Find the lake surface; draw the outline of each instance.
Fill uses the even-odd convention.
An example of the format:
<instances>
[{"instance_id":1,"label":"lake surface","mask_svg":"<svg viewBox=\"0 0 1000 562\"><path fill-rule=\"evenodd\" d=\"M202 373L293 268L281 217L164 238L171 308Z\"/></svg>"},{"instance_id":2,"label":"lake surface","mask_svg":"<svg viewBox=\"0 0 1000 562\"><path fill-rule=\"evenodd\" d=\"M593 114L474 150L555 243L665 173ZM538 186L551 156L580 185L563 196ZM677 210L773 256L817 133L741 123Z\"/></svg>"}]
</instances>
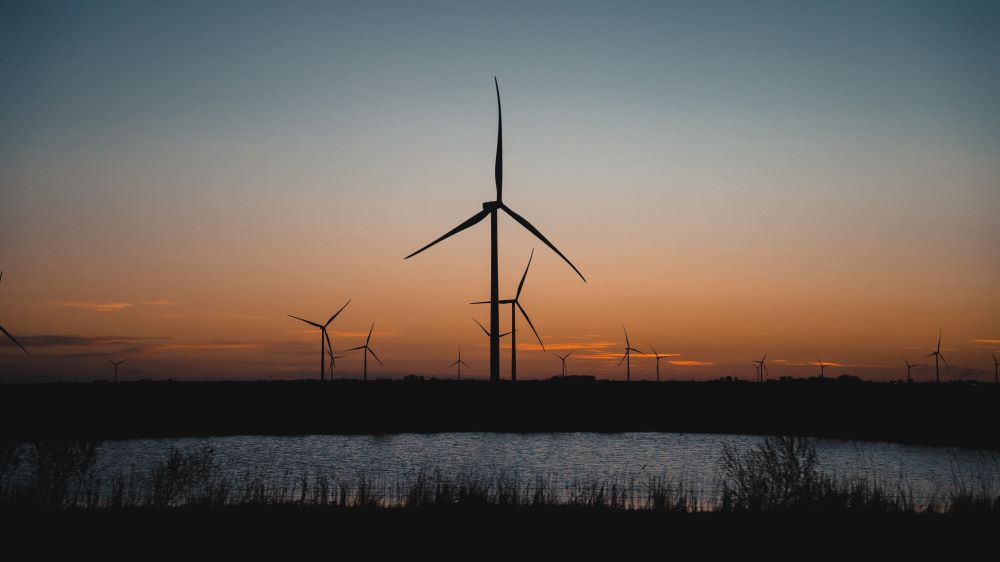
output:
<instances>
[{"instance_id":1,"label":"lake surface","mask_svg":"<svg viewBox=\"0 0 1000 562\"><path fill-rule=\"evenodd\" d=\"M489 433L439 433L435 434L277 436L239 436L204 438L147 439L105 442L101 446L95 472L104 476L146 472L151 465L163 460L170 449L190 450L211 446L219 473L232 478L257 478L279 485L291 483L305 476L350 479L362 474L389 483L405 479L421 471L440 471L444 476L514 474L521 479L544 478L559 485L576 481L625 481L662 477L699 492L702 498L711 497L718 489L723 443L746 449L760 442L764 437L735 435L658 433L599 434L595 433L509 434ZM835 440L815 440L822 473L842 477L859 477L911 491L917 501L940 495L959 486L995 489L1000 482L1000 454L988 451Z\"/></svg>"}]
</instances>

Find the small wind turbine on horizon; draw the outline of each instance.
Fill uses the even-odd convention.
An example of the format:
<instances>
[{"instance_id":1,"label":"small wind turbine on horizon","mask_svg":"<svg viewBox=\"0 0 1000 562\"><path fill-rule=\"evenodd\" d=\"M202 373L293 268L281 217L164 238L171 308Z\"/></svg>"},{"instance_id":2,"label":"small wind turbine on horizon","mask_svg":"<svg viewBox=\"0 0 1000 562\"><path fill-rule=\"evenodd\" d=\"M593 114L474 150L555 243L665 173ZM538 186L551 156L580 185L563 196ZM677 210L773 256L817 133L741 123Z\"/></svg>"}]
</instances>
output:
<instances>
[{"instance_id":1,"label":"small wind turbine on horizon","mask_svg":"<svg viewBox=\"0 0 1000 562\"><path fill-rule=\"evenodd\" d=\"M619 368L623 361L626 363L627 371L627 382L630 382L630 354L633 352L645 355L644 353L637 349L631 347L627 333L627 331L623 325L623 330L625 334L626 344L623 356L618 365Z\"/></svg>"},{"instance_id":2,"label":"small wind turbine on horizon","mask_svg":"<svg viewBox=\"0 0 1000 562\"><path fill-rule=\"evenodd\" d=\"M513 299L500 300L498 304L509 304L511 307L511 340L512 344L511 349L511 381L516 383L516 311L520 310L521 314L528 323L541 347L544 353L545 347L533 324L519 300L533 257L533 248L528 262L517 288L516 293ZM470 304L491 304L491 301L478 301Z\"/></svg>"},{"instance_id":3,"label":"small wind turbine on horizon","mask_svg":"<svg viewBox=\"0 0 1000 562\"><path fill-rule=\"evenodd\" d=\"M461 368L464 364L468 369L469 367L461 358L461 347L459 347L457 361L450 365L449 367L453 367L457 366L457 379L461 381Z\"/></svg>"},{"instance_id":4,"label":"small wind turbine on horizon","mask_svg":"<svg viewBox=\"0 0 1000 562\"><path fill-rule=\"evenodd\" d=\"M656 378L657 382L660 382L660 360L663 358L669 357L669 355L661 355L657 353L654 346L651 345L651 349L653 350L653 354L656 358Z\"/></svg>"},{"instance_id":5,"label":"small wind turbine on horizon","mask_svg":"<svg viewBox=\"0 0 1000 562\"><path fill-rule=\"evenodd\" d=\"M321 335L321 358L320 362L321 372L321 381L325 381L325 363L326 365L325 354L328 349L332 358L333 356L333 351L331 342L327 332L327 328L332 322L346 307L351 302L350 298L336 313L331 316L325 324L321 324L295 316L289 314L288 316L292 318L300 321L320 329ZM332 373L333 363L331 360L331 381L332 379Z\"/></svg>"},{"instance_id":6,"label":"small wind turbine on horizon","mask_svg":"<svg viewBox=\"0 0 1000 562\"><path fill-rule=\"evenodd\" d=\"M904 355L903 359L906 365L907 371L907 381L908 383L912 382L911 372L912 368L919 367L925 367L927 364L910 364Z\"/></svg>"},{"instance_id":7,"label":"small wind turbine on horizon","mask_svg":"<svg viewBox=\"0 0 1000 562\"><path fill-rule=\"evenodd\" d=\"M371 348L369 344L371 339L374 326L374 321L372 324L364 345L345 350L347 352L358 350L364 350L363 375L363 380L367 381L367 359L369 352L376 360L380 365L384 366L384 365Z\"/></svg>"},{"instance_id":8,"label":"small wind turbine on horizon","mask_svg":"<svg viewBox=\"0 0 1000 562\"><path fill-rule=\"evenodd\" d=\"M26 348L10 333L2 326L0 326L0 331L5 335L27 355L31 355ZM2 276L4 272L0 271L0 281L2 281Z\"/></svg>"},{"instance_id":9,"label":"small wind turbine on horizon","mask_svg":"<svg viewBox=\"0 0 1000 562\"><path fill-rule=\"evenodd\" d=\"M482 203L482 210L447 233L404 258L409 259L442 241L480 222L488 216L490 217L491 231L491 279L490 308L490 380L497 383L500 379L500 360L499 277L498 254L498 211L502 210L556 253L586 282L581 272L537 229L530 223L503 203L502 198L502 181L503 171L502 148L502 113L498 83L495 76L495 84L498 106L498 128L495 167L496 200Z\"/></svg>"},{"instance_id":10,"label":"small wind turbine on horizon","mask_svg":"<svg viewBox=\"0 0 1000 562\"><path fill-rule=\"evenodd\" d=\"M757 367L757 372L758 382L763 382L765 374L768 374L766 368L766 357L768 353L766 351L761 360L751 362Z\"/></svg>"},{"instance_id":11,"label":"small wind turbine on horizon","mask_svg":"<svg viewBox=\"0 0 1000 562\"><path fill-rule=\"evenodd\" d=\"M820 377L821 379L825 377L825 367L826 365L821 359L817 358L817 363L821 370L821 374Z\"/></svg>"},{"instance_id":12,"label":"small wind turbine on horizon","mask_svg":"<svg viewBox=\"0 0 1000 562\"><path fill-rule=\"evenodd\" d=\"M991 351L991 355L993 359L995 371L995 384L1000 384L1000 362L997 357L996 353Z\"/></svg>"},{"instance_id":13,"label":"small wind turbine on horizon","mask_svg":"<svg viewBox=\"0 0 1000 562\"><path fill-rule=\"evenodd\" d=\"M118 375L118 367L129 360L125 359L116 362L108 358L105 359L114 366L114 374L113 383L117 383Z\"/></svg>"},{"instance_id":14,"label":"small wind turbine on horizon","mask_svg":"<svg viewBox=\"0 0 1000 562\"><path fill-rule=\"evenodd\" d=\"M567 358L572 354L573 350L571 350L563 356L561 356L553 352L551 352L554 356L558 357L561 361L562 366L561 369L561 376L564 377L567 375L567 371L566 362Z\"/></svg>"},{"instance_id":15,"label":"small wind turbine on horizon","mask_svg":"<svg viewBox=\"0 0 1000 562\"><path fill-rule=\"evenodd\" d=\"M940 352L942 332L939 329L939 337L937 345L935 351L924 357L928 358L933 357L935 358L935 369L936 383L940 383L939 370L939 359L945 363L947 369L951 369L949 365L943 356Z\"/></svg>"}]
</instances>

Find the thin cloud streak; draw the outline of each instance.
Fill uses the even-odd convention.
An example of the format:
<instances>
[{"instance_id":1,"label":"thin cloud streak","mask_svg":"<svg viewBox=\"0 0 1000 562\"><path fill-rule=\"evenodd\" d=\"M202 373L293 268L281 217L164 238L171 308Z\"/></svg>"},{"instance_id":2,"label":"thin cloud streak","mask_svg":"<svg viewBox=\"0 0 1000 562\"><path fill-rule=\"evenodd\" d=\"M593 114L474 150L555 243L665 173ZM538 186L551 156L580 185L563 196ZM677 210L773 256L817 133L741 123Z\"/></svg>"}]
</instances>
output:
<instances>
[{"instance_id":1,"label":"thin cloud streak","mask_svg":"<svg viewBox=\"0 0 1000 562\"><path fill-rule=\"evenodd\" d=\"M84 301L57 301L50 304L58 307L101 312L109 312L122 310L133 306L133 303L119 302L106 302Z\"/></svg>"}]
</instances>

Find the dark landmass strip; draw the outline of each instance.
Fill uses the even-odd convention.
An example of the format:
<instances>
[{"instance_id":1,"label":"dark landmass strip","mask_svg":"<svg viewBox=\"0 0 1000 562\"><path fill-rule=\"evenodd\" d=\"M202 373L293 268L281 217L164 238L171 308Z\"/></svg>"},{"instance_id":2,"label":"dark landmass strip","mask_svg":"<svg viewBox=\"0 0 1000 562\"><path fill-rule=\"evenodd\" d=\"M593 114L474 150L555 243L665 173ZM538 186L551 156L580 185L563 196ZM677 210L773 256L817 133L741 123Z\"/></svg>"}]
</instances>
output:
<instances>
[{"instance_id":1,"label":"dark landmass strip","mask_svg":"<svg viewBox=\"0 0 1000 562\"><path fill-rule=\"evenodd\" d=\"M159 437L242 435L365 434L456 432L612 432L650 431L695 433L786 434L1000 450L1000 385L970 383L908 384L826 380L771 381L763 384L737 381L693 382L619 382L570 379L566 380L506 382L421 380L250 382L152 382L15 385L0 385L0 437L19 440L58 439L117 439Z\"/></svg>"}]
</instances>

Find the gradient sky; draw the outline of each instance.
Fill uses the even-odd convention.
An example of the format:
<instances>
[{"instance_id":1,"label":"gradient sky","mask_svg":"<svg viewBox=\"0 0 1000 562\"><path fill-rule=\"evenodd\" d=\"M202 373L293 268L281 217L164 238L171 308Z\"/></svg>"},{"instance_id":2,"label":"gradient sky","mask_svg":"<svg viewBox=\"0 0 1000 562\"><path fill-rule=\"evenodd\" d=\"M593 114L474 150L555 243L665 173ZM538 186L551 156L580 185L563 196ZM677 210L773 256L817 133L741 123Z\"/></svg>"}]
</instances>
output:
<instances>
[{"instance_id":1,"label":"gradient sky","mask_svg":"<svg viewBox=\"0 0 1000 562\"><path fill-rule=\"evenodd\" d=\"M488 343L471 318L488 321L488 309L465 304L488 297L488 224L484 223L408 261L401 258L452 228L492 200L496 121L493 76L498 76L504 105L505 202L540 228L587 275L588 284L508 218L500 221L501 298L513 291L532 247L537 250L522 300L550 350L576 349L569 371L624 379L616 365L625 323L634 346L672 354L662 373L671 378L754 377L751 361L768 350L772 377L818 375L817 356L835 365L826 372L878 379L903 378L902 355L914 361L933 350L939 328L944 331L943 353L953 367L942 378L993 378L989 351L1000 343L1000 3L906 2L501 2L3 2L0 12L0 322L33 351L28 359L5 340L0 343L2 380L89 380L112 373L103 356L128 357L122 378L293 378L317 376L318 335L284 315L323 320L352 298L332 332L336 349L360 345L371 321L376 323L372 345L386 366L371 365L370 376L445 375L460 345L473 377L488 375ZM559 373L559 359L535 350L522 330L518 375L530 379ZM338 376L357 376L362 358L357 354L338 362ZM637 357L632 377L653 378L653 359ZM926 381L934 369L913 372Z\"/></svg>"}]
</instances>

